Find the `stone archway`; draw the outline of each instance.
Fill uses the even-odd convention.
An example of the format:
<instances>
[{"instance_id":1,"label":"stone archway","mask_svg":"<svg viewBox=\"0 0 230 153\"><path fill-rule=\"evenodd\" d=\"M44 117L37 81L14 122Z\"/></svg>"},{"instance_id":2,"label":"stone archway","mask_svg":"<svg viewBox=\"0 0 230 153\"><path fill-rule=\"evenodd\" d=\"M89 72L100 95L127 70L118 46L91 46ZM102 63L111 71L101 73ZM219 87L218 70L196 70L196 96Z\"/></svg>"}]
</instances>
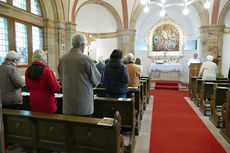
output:
<instances>
[{"instance_id":1,"label":"stone archway","mask_svg":"<svg viewBox=\"0 0 230 153\"><path fill-rule=\"evenodd\" d=\"M119 15L115 9L109 4L103 1L94 0L88 1L87 1L84 3L79 7L74 15L75 16L71 18L75 20L72 22L75 22L76 17L78 13L82 6L83 7L85 5L92 4L96 4L100 5L104 7L112 14L116 21L117 25L117 30L122 29L122 24L121 19ZM73 9L75 9L74 7Z\"/></svg>"},{"instance_id":2,"label":"stone archway","mask_svg":"<svg viewBox=\"0 0 230 153\"><path fill-rule=\"evenodd\" d=\"M221 12L219 16L218 24L223 25L224 25L224 21L226 16L228 12L229 10L230 12L230 1L228 1L225 5Z\"/></svg>"},{"instance_id":3,"label":"stone archway","mask_svg":"<svg viewBox=\"0 0 230 153\"><path fill-rule=\"evenodd\" d=\"M194 6L198 13L200 17L201 22L201 26L205 26L209 25L209 19L208 14L204 8L201 2L196 2L192 4ZM137 20L140 14L144 7L144 6L140 4L136 9L131 17L130 22L130 29L135 29Z\"/></svg>"}]
</instances>

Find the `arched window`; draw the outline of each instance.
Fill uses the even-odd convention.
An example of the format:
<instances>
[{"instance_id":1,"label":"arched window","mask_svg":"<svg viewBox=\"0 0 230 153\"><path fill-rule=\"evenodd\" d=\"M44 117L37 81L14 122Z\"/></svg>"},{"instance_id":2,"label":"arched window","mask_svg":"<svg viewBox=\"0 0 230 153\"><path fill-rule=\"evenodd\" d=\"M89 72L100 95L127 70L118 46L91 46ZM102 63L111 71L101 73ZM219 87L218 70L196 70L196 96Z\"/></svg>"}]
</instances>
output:
<instances>
[{"instance_id":1,"label":"arched window","mask_svg":"<svg viewBox=\"0 0 230 153\"><path fill-rule=\"evenodd\" d=\"M26 3L27 5L26 0L13 0L13 6L17 7L21 9L26 10L27 8L27 7Z\"/></svg>"},{"instance_id":2,"label":"arched window","mask_svg":"<svg viewBox=\"0 0 230 153\"><path fill-rule=\"evenodd\" d=\"M6 18L0 17L0 62L1 64L4 60L9 50L8 32L8 20Z\"/></svg>"},{"instance_id":3,"label":"arched window","mask_svg":"<svg viewBox=\"0 0 230 153\"><path fill-rule=\"evenodd\" d=\"M41 12L40 6L38 0L31 0L31 13L41 16L42 15Z\"/></svg>"},{"instance_id":4,"label":"arched window","mask_svg":"<svg viewBox=\"0 0 230 153\"><path fill-rule=\"evenodd\" d=\"M9 50L14 50L21 54L21 58L19 62L19 67L23 67L27 66L31 63L32 59L32 53L37 49L44 49L44 30L43 25L36 25L33 23L29 23L28 20L23 21L24 18L18 19L14 18L14 16L8 16L8 14L1 14L0 12L0 64L3 62ZM15 6L15 7L19 8L17 11L21 13L25 12L29 12L37 16L37 15L41 17L42 20L42 13L39 0L0 0L0 3L4 3L1 1L7 2L7 4Z\"/></svg>"}]
</instances>

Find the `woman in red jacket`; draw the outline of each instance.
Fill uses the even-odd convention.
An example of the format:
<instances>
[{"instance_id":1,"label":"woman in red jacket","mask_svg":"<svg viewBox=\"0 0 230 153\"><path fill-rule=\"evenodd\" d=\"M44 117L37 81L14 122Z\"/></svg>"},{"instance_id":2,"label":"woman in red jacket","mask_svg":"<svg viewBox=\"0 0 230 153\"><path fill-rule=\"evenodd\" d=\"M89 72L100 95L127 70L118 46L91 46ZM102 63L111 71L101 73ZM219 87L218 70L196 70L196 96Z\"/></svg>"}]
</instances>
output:
<instances>
[{"instance_id":1,"label":"woman in red jacket","mask_svg":"<svg viewBox=\"0 0 230 153\"><path fill-rule=\"evenodd\" d=\"M26 82L26 86L27 88L30 92L30 103L31 111L44 112L49 113L53 113L57 111L57 107L56 104L57 102L55 97L54 94L55 93L60 91L60 86L52 70L45 64L47 60L46 59L45 52L41 50L37 50L33 53L32 58L32 65L27 69L25 74Z\"/></svg>"}]
</instances>

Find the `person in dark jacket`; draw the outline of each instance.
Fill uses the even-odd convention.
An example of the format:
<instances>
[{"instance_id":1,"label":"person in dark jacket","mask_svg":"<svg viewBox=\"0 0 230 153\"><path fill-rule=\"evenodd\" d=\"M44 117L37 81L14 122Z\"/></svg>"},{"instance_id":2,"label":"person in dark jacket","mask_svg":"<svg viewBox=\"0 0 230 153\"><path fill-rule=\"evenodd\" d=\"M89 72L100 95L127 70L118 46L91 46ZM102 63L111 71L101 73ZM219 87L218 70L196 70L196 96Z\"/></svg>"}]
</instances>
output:
<instances>
[{"instance_id":1,"label":"person in dark jacket","mask_svg":"<svg viewBox=\"0 0 230 153\"><path fill-rule=\"evenodd\" d=\"M20 107L23 102L22 100L21 89L25 84L25 83L18 71L16 67L20 58L20 56L17 52L13 51L9 51L4 62L0 66L0 91L3 108L16 109L20 109Z\"/></svg>"},{"instance_id":2,"label":"person in dark jacket","mask_svg":"<svg viewBox=\"0 0 230 153\"><path fill-rule=\"evenodd\" d=\"M104 70L102 83L105 88L107 98L108 97L117 97L126 98L127 89L126 84L129 83L129 77L127 68L121 60L122 56L122 51L117 49L115 49L110 56L110 59Z\"/></svg>"},{"instance_id":3,"label":"person in dark jacket","mask_svg":"<svg viewBox=\"0 0 230 153\"><path fill-rule=\"evenodd\" d=\"M99 60L98 58L99 63L97 64L96 65L97 68L101 75L103 68L104 70L105 65L104 62L103 57L99 57Z\"/></svg>"},{"instance_id":4,"label":"person in dark jacket","mask_svg":"<svg viewBox=\"0 0 230 153\"><path fill-rule=\"evenodd\" d=\"M49 113L53 113L57 111L57 107L56 104L57 102L55 98L54 93L56 93L60 91L60 86L52 70L45 64L46 62L46 57L45 54L47 53L41 50L37 50L33 53L32 58L32 64L26 71L25 77L26 79L26 84L27 88L30 92L30 106L32 111L43 112Z\"/></svg>"}]
</instances>

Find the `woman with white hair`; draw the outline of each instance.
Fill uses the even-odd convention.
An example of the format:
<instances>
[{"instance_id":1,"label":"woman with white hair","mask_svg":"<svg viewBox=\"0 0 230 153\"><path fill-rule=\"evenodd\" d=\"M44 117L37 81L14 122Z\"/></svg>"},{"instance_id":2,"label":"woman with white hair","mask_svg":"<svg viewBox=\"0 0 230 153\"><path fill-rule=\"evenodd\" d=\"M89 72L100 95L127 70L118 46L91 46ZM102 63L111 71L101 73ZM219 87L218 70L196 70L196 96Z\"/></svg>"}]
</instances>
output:
<instances>
[{"instance_id":1,"label":"woman with white hair","mask_svg":"<svg viewBox=\"0 0 230 153\"><path fill-rule=\"evenodd\" d=\"M13 51L9 51L9 52L6 57L4 62L0 66L0 89L3 107L4 108L16 109L20 109L20 105L24 102L22 101L21 88L25 85L24 81L18 71L16 67L20 58L20 56L17 52Z\"/></svg>"},{"instance_id":2,"label":"woman with white hair","mask_svg":"<svg viewBox=\"0 0 230 153\"><path fill-rule=\"evenodd\" d=\"M130 52L127 56L127 63L126 65L128 70L130 82L127 85L127 87L138 87L140 83L140 78L141 70L140 66L139 66L134 63L135 61L134 55L131 53Z\"/></svg>"},{"instance_id":3,"label":"woman with white hair","mask_svg":"<svg viewBox=\"0 0 230 153\"><path fill-rule=\"evenodd\" d=\"M216 80L216 78L218 71L217 66L213 61L213 56L209 55L207 57L207 61L201 65L201 66L198 77L199 77L205 80Z\"/></svg>"}]
</instances>

